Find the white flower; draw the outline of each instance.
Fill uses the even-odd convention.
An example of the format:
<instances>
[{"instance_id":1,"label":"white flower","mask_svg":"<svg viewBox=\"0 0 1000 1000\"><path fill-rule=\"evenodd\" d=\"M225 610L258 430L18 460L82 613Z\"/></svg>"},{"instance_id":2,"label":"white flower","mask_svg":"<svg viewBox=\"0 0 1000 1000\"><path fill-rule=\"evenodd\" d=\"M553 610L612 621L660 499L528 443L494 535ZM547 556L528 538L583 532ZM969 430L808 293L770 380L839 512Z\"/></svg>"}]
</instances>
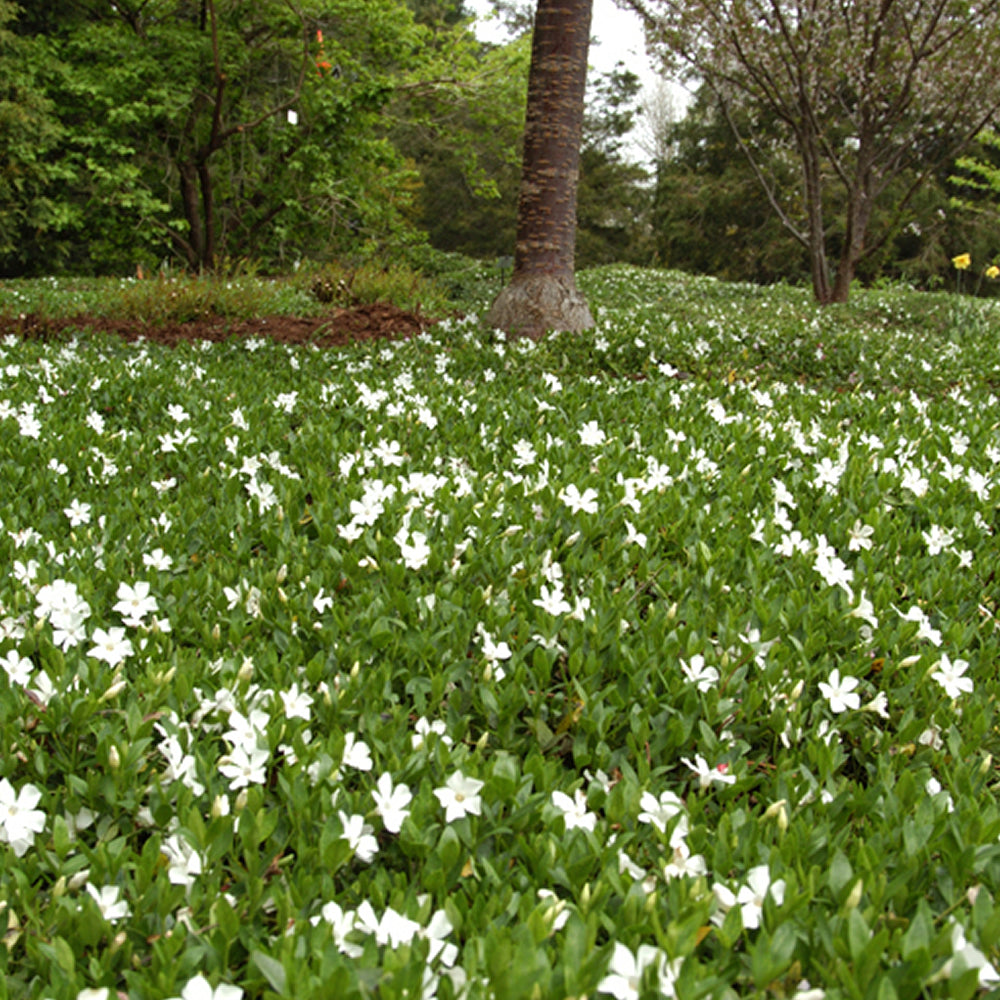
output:
<instances>
[{"instance_id":1,"label":"white flower","mask_svg":"<svg viewBox=\"0 0 1000 1000\"><path fill-rule=\"evenodd\" d=\"M90 523L91 517L91 505L74 499L71 503L69 507L65 508L63 512L69 520L71 528Z\"/></svg>"},{"instance_id":2,"label":"white flower","mask_svg":"<svg viewBox=\"0 0 1000 1000\"><path fill-rule=\"evenodd\" d=\"M572 613L573 608L565 599L562 585L557 583L551 587L544 584L541 587L541 596L533 600L533 604L552 615L556 617Z\"/></svg>"},{"instance_id":3,"label":"white flower","mask_svg":"<svg viewBox=\"0 0 1000 1000\"><path fill-rule=\"evenodd\" d=\"M592 420L583 425L579 430L579 435L580 443L585 446L598 446L604 443L606 439L606 434L599 426L596 421Z\"/></svg>"},{"instance_id":4,"label":"white flower","mask_svg":"<svg viewBox=\"0 0 1000 1000\"><path fill-rule=\"evenodd\" d=\"M435 720L431 721L422 717L415 722L415 732L411 737L411 745L414 750L420 749L424 745L427 736L433 734L438 736L444 745L451 746L453 741L447 734L446 725L443 720Z\"/></svg>"},{"instance_id":5,"label":"white flower","mask_svg":"<svg viewBox=\"0 0 1000 1000\"><path fill-rule=\"evenodd\" d=\"M266 779L266 767L269 757L268 750L255 747L249 748L238 744L230 753L219 760L218 769L224 776L230 779L230 791L246 787L250 784L263 784Z\"/></svg>"},{"instance_id":6,"label":"white flower","mask_svg":"<svg viewBox=\"0 0 1000 1000\"><path fill-rule=\"evenodd\" d=\"M586 793L581 789L577 789L573 798L560 791L552 792L552 805L562 813L567 831L575 828L579 828L591 831L595 829L597 815L588 810Z\"/></svg>"},{"instance_id":7,"label":"white flower","mask_svg":"<svg viewBox=\"0 0 1000 1000\"><path fill-rule=\"evenodd\" d=\"M17 684L25 687L30 681L34 664L30 659L21 656L16 649L10 649L4 658L0 659L0 664L4 669L11 685Z\"/></svg>"},{"instance_id":8,"label":"white flower","mask_svg":"<svg viewBox=\"0 0 1000 1000\"><path fill-rule=\"evenodd\" d=\"M771 882L768 865L761 865L753 868L748 872L746 885L741 887L735 899L735 904L740 906L744 929L755 929L759 927L765 900L769 894L779 906L783 902L785 883L781 879Z\"/></svg>"},{"instance_id":9,"label":"white flower","mask_svg":"<svg viewBox=\"0 0 1000 1000\"><path fill-rule=\"evenodd\" d=\"M392 776L386 771L379 778L376 784L376 790L372 793L378 813L382 818L385 829L391 833L399 833L401 826L410 813L408 807L413 798L411 791L406 784L393 785Z\"/></svg>"},{"instance_id":10,"label":"white flower","mask_svg":"<svg viewBox=\"0 0 1000 1000\"><path fill-rule=\"evenodd\" d=\"M915 605L904 614L900 613L905 620L918 623L917 639L928 639L934 646L941 646L941 632L931 626L929 617L920 607Z\"/></svg>"},{"instance_id":11,"label":"white flower","mask_svg":"<svg viewBox=\"0 0 1000 1000\"><path fill-rule=\"evenodd\" d=\"M654 946L642 944L635 953L619 942L615 942L607 976L597 985L598 992L609 993L618 1000L638 1000L643 972L650 966L656 967L658 975L658 988L660 993L669 997L674 995L675 981L680 970L681 958L670 962L665 954Z\"/></svg>"},{"instance_id":12,"label":"white flower","mask_svg":"<svg viewBox=\"0 0 1000 1000\"><path fill-rule=\"evenodd\" d=\"M695 755L694 761L686 757L681 758L683 763L699 776L699 788L704 789L713 783L734 784L737 776L727 773L729 765L724 763L711 767L701 755Z\"/></svg>"},{"instance_id":13,"label":"white flower","mask_svg":"<svg viewBox=\"0 0 1000 1000\"><path fill-rule=\"evenodd\" d=\"M172 558L164 552L163 548L156 548L152 552L143 554L143 563L146 568L155 569L161 571L166 571L170 569L173 563Z\"/></svg>"},{"instance_id":14,"label":"white flower","mask_svg":"<svg viewBox=\"0 0 1000 1000\"><path fill-rule=\"evenodd\" d=\"M448 778L444 787L435 790L434 793L445 810L445 821L450 822L470 814L481 815L482 802L478 793L484 785L482 781L465 776L462 772L458 771Z\"/></svg>"},{"instance_id":15,"label":"white flower","mask_svg":"<svg viewBox=\"0 0 1000 1000\"><path fill-rule=\"evenodd\" d=\"M590 487L586 488L582 495L574 484L570 484L560 492L559 499L575 513L582 511L586 513L596 513L598 509L598 494L596 490Z\"/></svg>"},{"instance_id":16,"label":"white flower","mask_svg":"<svg viewBox=\"0 0 1000 1000\"><path fill-rule=\"evenodd\" d=\"M635 544L644 549L647 544L647 535L642 532L638 532L630 521L626 520L625 525L627 534L624 544L628 545Z\"/></svg>"},{"instance_id":17,"label":"white flower","mask_svg":"<svg viewBox=\"0 0 1000 1000\"><path fill-rule=\"evenodd\" d=\"M370 749L366 743L358 739L354 733L347 733L345 737L344 750L342 764L362 771L370 771L373 766Z\"/></svg>"},{"instance_id":18,"label":"white flower","mask_svg":"<svg viewBox=\"0 0 1000 1000\"><path fill-rule=\"evenodd\" d=\"M378 843L372 827L364 822L364 815L348 815L338 809L338 813L343 829L342 839L346 840L359 859L365 863L371 862L378 850Z\"/></svg>"},{"instance_id":19,"label":"white flower","mask_svg":"<svg viewBox=\"0 0 1000 1000\"><path fill-rule=\"evenodd\" d=\"M691 657L690 665L681 660L681 668L687 679L696 685L697 689L702 692L709 692L719 680L719 674L716 668L705 665L704 657L699 653Z\"/></svg>"},{"instance_id":20,"label":"white flower","mask_svg":"<svg viewBox=\"0 0 1000 1000\"><path fill-rule=\"evenodd\" d=\"M46 813L35 808L43 796L41 791L32 784L25 784L16 795L13 787L5 777L0 782L0 839L10 844L17 857L22 857L32 844L35 835L44 831L46 822Z\"/></svg>"},{"instance_id":21,"label":"white flower","mask_svg":"<svg viewBox=\"0 0 1000 1000\"><path fill-rule=\"evenodd\" d=\"M356 912L355 925L358 929L375 937L376 943L396 948L409 944L421 930L421 925L396 911L391 907L387 907L380 919L376 918L372 904L366 900L358 908Z\"/></svg>"},{"instance_id":22,"label":"white flower","mask_svg":"<svg viewBox=\"0 0 1000 1000\"><path fill-rule=\"evenodd\" d=\"M125 918L129 916L131 911L126 901L121 899L121 890L119 886L115 885L104 886L99 890L92 885L88 883L85 888L97 904L103 918L112 923Z\"/></svg>"},{"instance_id":23,"label":"white flower","mask_svg":"<svg viewBox=\"0 0 1000 1000\"><path fill-rule=\"evenodd\" d=\"M674 838L671 838L673 851L669 861L664 865L664 877L667 879L684 876L699 877L707 874L707 865L702 855L692 855L686 841L679 839L673 844Z\"/></svg>"},{"instance_id":24,"label":"white flower","mask_svg":"<svg viewBox=\"0 0 1000 1000\"><path fill-rule=\"evenodd\" d=\"M963 676L969 665L967 661L958 658L953 664L946 653L941 658L936 665L938 669L930 677L943 687L948 697L954 699L959 697L961 693L966 692L971 693L974 689L974 683L971 678Z\"/></svg>"},{"instance_id":25,"label":"white flower","mask_svg":"<svg viewBox=\"0 0 1000 1000\"><path fill-rule=\"evenodd\" d=\"M956 922L952 929L951 943L953 954L953 958L948 960L942 968L941 973L951 977L954 958L960 958L965 969L977 969L979 974L978 982L980 987L990 987L1000 983L1000 976L985 954L974 945L968 942L965 936L963 927Z\"/></svg>"},{"instance_id":26,"label":"white flower","mask_svg":"<svg viewBox=\"0 0 1000 1000\"><path fill-rule=\"evenodd\" d=\"M932 524L929 531L922 532L922 536L927 546L928 555L935 556L948 549L955 543L955 533L953 529L946 529L936 524Z\"/></svg>"},{"instance_id":27,"label":"white flower","mask_svg":"<svg viewBox=\"0 0 1000 1000\"><path fill-rule=\"evenodd\" d=\"M310 719L310 707L313 702L312 696L305 692L299 692L297 681L286 691L279 692L279 697L282 702L286 718L300 718L306 721Z\"/></svg>"},{"instance_id":28,"label":"white flower","mask_svg":"<svg viewBox=\"0 0 1000 1000\"><path fill-rule=\"evenodd\" d=\"M426 536L421 532L415 531L410 535L411 541L407 542L405 533L396 536L396 541L400 548L404 564L411 569L418 570L426 564L432 551L426 541Z\"/></svg>"},{"instance_id":29,"label":"white flower","mask_svg":"<svg viewBox=\"0 0 1000 1000\"><path fill-rule=\"evenodd\" d=\"M171 998L171 1000L241 1000L244 992L241 988L224 983L213 989L206 978L200 974L190 979L182 991L180 998Z\"/></svg>"},{"instance_id":30,"label":"white flower","mask_svg":"<svg viewBox=\"0 0 1000 1000\"><path fill-rule=\"evenodd\" d=\"M117 593L118 601L113 607L122 617L126 625L132 627L140 627L147 614L156 612L158 608L157 599L150 594L150 583L143 581L137 581L133 587L123 582L118 586Z\"/></svg>"},{"instance_id":31,"label":"white flower","mask_svg":"<svg viewBox=\"0 0 1000 1000\"><path fill-rule=\"evenodd\" d=\"M125 637L125 629L118 627L114 627L108 630L96 628L92 636L92 640L95 645L88 651L88 655L94 658L103 660L113 667L134 653L131 641Z\"/></svg>"},{"instance_id":32,"label":"white flower","mask_svg":"<svg viewBox=\"0 0 1000 1000\"><path fill-rule=\"evenodd\" d=\"M203 867L201 856L179 835L173 834L163 842L162 851L169 861L168 878L171 884L182 885L186 887L193 885L196 876L202 873Z\"/></svg>"},{"instance_id":33,"label":"white flower","mask_svg":"<svg viewBox=\"0 0 1000 1000\"><path fill-rule=\"evenodd\" d=\"M855 678L850 676L840 677L839 669L835 668L829 676L828 683L819 682L819 690L828 701L830 709L834 714L838 714L848 709L855 710L860 707L860 697L854 690L861 683Z\"/></svg>"},{"instance_id":34,"label":"white flower","mask_svg":"<svg viewBox=\"0 0 1000 1000\"><path fill-rule=\"evenodd\" d=\"M873 545L872 538L874 534L874 527L864 524L857 518L849 532L850 536L848 546L849 550L854 551L858 551L864 549L871 549Z\"/></svg>"},{"instance_id":35,"label":"white flower","mask_svg":"<svg viewBox=\"0 0 1000 1000\"><path fill-rule=\"evenodd\" d=\"M671 819L683 811L683 802L676 794L670 791L663 791L658 798L646 790L641 796L639 805L642 810L637 817L640 822L652 824L662 833Z\"/></svg>"}]
</instances>

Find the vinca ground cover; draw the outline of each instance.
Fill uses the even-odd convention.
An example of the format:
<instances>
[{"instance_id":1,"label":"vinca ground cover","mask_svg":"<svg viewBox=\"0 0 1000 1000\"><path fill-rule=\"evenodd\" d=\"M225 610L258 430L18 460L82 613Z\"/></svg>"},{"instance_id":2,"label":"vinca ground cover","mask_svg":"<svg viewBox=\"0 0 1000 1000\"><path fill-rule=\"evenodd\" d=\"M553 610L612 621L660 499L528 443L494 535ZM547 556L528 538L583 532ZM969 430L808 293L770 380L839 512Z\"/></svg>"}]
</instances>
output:
<instances>
[{"instance_id":1,"label":"vinca ground cover","mask_svg":"<svg viewBox=\"0 0 1000 1000\"><path fill-rule=\"evenodd\" d=\"M1000 318L988 303L891 291L861 294L849 309L814 310L805 294L611 267L582 277L599 324L584 336L507 343L466 316L411 340L324 351L250 340L166 348L81 334L67 341L0 343L0 933L0 967L7 996L61 1000L274 997L941 997L977 995L1000 984L1000 811L997 807L998 517Z\"/></svg>"}]
</instances>

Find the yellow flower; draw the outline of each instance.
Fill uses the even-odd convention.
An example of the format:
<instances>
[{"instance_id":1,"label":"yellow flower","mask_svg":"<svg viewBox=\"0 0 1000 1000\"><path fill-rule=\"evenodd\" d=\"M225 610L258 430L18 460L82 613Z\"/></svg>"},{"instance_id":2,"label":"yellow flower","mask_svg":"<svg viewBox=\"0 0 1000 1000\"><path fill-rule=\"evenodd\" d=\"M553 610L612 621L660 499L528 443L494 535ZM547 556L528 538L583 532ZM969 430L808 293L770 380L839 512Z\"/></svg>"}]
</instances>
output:
<instances>
[{"instance_id":1,"label":"yellow flower","mask_svg":"<svg viewBox=\"0 0 1000 1000\"><path fill-rule=\"evenodd\" d=\"M964 253L952 258L952 262L954 267L959 270L963 270L968 269L971 265L971 255L968 253Z\"/></svg>"},{"instance_id":2,"label":"yellow flower","mask_svg":"<svg viewBox=\"0 0 1000 1000\"><path fill-rule=\"evenodd\" d=\"M992 265L986 269L984 273L988 279L994 280L1000 277L1000 268L996 265Z\"/></svg>"}]
</instances>

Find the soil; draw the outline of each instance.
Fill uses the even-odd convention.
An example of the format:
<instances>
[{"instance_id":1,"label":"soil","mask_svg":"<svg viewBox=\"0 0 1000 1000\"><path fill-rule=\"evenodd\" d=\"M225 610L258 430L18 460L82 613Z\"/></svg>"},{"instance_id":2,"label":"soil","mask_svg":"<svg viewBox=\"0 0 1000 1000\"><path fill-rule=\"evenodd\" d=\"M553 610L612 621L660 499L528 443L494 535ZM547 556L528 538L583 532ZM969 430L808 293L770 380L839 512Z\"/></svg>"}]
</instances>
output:
<instances>
[{"instance_id":1,"label":"soil","mask_svg":"<svg viewBox=\"0 0 1000 1000\"><path fill-rule=\"evenodd\" d=\"M10 334L30 339L59 339L84 329L114 334L127 341L142 340L172 346L182 342L206 340L221 341L233 338L268 338L286 344L310 344L325 348L342 346L362 341L409 338L432 326L436 321L418 313L405 311L387 303L373 303L350 308L333 310L325 315L310 318L275 315L246 320L213 316L182 322L149 323L96 316L79 316L68 318L53 318L30 314L19 316L0 316L0 337Z\"/></svg>"}]
</instances>

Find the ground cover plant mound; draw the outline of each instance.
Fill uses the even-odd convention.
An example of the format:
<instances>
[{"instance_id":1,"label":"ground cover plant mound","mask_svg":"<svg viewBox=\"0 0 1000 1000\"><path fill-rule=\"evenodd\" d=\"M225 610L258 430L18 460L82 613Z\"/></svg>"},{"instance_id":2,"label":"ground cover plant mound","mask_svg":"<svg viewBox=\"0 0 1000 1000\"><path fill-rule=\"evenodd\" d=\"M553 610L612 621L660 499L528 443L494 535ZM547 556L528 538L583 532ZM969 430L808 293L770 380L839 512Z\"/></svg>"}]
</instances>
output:
<instances>
[{"instance_id":1,"label":"ground cover plant mound","mask_svg":"<svg viewBox=\"0 0 1000 1000\"><path fill-rule=\"evenodd\" d=\"M0 340L0 740L0 969L8 995L56 1000L275 997L970 997L1000 982L1000 811L997 807L998 354L996 313L958 299L872 291L839 312L814 310L800 293L611 267L582 276L598 325L586 335L507 343L468 314L406 337L328 349L255 335L166 345L91 332Z\"/></svg>"}]
</instances>

